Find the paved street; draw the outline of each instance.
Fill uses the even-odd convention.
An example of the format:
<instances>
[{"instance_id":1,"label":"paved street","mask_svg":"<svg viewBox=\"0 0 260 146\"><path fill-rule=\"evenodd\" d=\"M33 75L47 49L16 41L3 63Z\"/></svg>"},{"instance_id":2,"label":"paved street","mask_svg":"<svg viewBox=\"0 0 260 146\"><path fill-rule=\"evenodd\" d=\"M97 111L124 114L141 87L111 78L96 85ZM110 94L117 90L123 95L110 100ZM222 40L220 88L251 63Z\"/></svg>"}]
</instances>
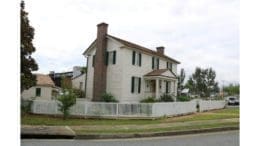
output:
<instances>
[{"instance_id":1,"label":"paved street","mask_svg":"<svg viewBox=\"0 0 260 146\"><path fill-rule=\"evenodd\" d=\"M43 140L31 139L33 140L25 139L21 140L21 146L74 146L72 145L81 146L135 146L174 146L172 145L179 146L239 146L239 131L227 131L229 132L208 133L192 135L173 136L167 137L146 138L132 139L123 139L101 140Z\"/></svg>"}]
</instances>

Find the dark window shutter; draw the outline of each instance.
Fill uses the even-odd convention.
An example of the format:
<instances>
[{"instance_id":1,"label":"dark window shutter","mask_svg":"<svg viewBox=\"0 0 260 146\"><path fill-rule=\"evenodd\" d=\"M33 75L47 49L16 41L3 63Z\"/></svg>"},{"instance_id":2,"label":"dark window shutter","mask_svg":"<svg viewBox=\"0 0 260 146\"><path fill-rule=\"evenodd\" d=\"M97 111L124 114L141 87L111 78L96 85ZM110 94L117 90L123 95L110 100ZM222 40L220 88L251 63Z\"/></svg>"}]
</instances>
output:
<instances>
[{"instance_id":1,"label":"dark window shutter","mask_svg":"<svg viewBox=\"0 0 260 146\"><path fill-rule=\"evenodd\" d=\"M157 58L157 69L159 69L159 58Z\"/></svg>"},{"instance_id":2,"label":"dark window shutter","mask_svg":"<svg viewBox=\"0 0 260 146\"><path fill-rule=\"evenodd\" d=\"M132 57L132 64L135 65L135 56L136 52L134 51L133 50Z\"/></svg>"},{"instance_id":3,"label":"dark window shutter","mask_svg":"<svg viewBox=\"0 0 260 146\"><path fill-rule=\"evenodd\" d=\"M139 54L139 66L141 66L142 58L142 56L140 52Z\"/></svg>"},{"instance_id":4,"label":"dark window shutter","mask_svg":"<svg viewBox=\"0 0 260 146\"><path fill-rule=\"evenodd\" d=\"M156 58L152 57L152 69L154 69L154 59Z\"/></svg>"},{"instance_id":5,"label":"dark window shutter","mask_svg":"<svg viewBox=\"0 0 260 146\"><path fill-rule=\"evenodd\" d=\"M134 81L135 77L132 77L131 82L131 93L134 93L134 83L135 85Z\"/></svg>"},{"instance_id":6,"label":"dark window shutter","mask_svg":"<svg viewBox=\"0 0 260 146\"><path fill-rule=\"evenodd\" d=\"M172 70L172 64L171 62L170 66L171 72Z\"/></svg>"},{"instance_id":7,"label":"dark window shutter","mask_svg":"<svg viewBox=\"0 0 260 146\"><path fill-rule=\"evenodd\" d=\"M113 51L113 64L116 64L116 51Z\"/></svg>"},{"instance_id":8,"label":"dark window shutter","mask_svg":"<svg viewBox=\"0 0 260 146\"><path fill-rule=\"evenodd\" d=\"M36 88L36 96L41 96L41 88Z\"/></svg>"},{"instance_id":9,"label":"dark window shutter","mask_svg":"<svg viewBox=\"0 0 260 146\"><path fill-rule=\"evenodd\" d=\"M167 70L169 67L169 63L167 61Z\"/></svg>"},{"instance_id":10,"label":"dark window shutter","mask_svg":"<svg viewBox=\"0 0 260 146\"><path fill-rule=\"evenodd\" d=\"M109 52L106 52L106 58L105 62L106 60L105 64L108 65L109 57Z\"/></svg>"},{"instance_id":11,"label":"dark window shutter","mask_svg":"<svg viewBox=\"0 0 260 146\"><path fill-rule=\"evenodd\" d=\"M138 89L138 93L140 93L141 89L141 78L139 78Z\"/></svg>"},{"instance_id":12,"label":"dark window shutter","mask_svg":"<svg viewBox=\"0 0 260 146\"><path fill-rule=\"evenodd\" d=\"M93 55L92 61L92 65L94 68L95 64L95 55Z\"/></svg>"}]
</instances>

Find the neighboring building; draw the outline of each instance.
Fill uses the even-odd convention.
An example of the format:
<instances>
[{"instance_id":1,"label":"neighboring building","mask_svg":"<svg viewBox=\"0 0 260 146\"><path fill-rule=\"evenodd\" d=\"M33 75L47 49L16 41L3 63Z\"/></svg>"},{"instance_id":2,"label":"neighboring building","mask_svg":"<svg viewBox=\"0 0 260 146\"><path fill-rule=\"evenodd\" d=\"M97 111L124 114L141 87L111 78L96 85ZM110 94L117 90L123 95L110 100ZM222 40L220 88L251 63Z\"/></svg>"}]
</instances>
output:
<instances>
[{"instance_id":1,"label":"neighboring building","mask_svg":"<svg viewBox=\"0 0 260 146\"><path fill-rule=\"evenodd\" d=\"M82 73L84 74L81 74L72 78L72 87L78 89L79 89L85 92L85 87L86 73Z\"/></svg>"},{"instance_id":2,"label":"neighboring building","mask_svg":"<svg viewBox=\"0 0 260 146\"><path fill-rule=\"evenodd\" d=\"M58 89L55 85L51 78L47 75L40 74L36 74L36 78L37 82L36 81L36 86L34 86L28 89L29 90L24 90L21 95L23 99L29 99L33 97L35 97L41 99L50 100L57 95L58 91Z\"/></svg>"},{"instance_id":3,"label":"neighboring building","mask_svg":"<svg viewBox=\"0 0 260 146\"><path fill-rule=\"evenodd\" d=\"M60 87L61 87L61 81L62 77L64 77L71 81L72 75L73 77L73 72L72 71L68 72L55 73L54 71L50 71L49 75L54 82L55 84L55 86Z\"/></svg>"},{"instance_id":4,"label":"neighboring building","mask_svg":"<svg viewBox=\"0 0 260 146\"><path fill-rule=\"evenodd\" d=\"M177 94L177 66L180 62L164 54L164 47L156 47L157 51L154 51L130 42L107 34L107 30L108 24L102 23L97 25L98 28L97 33L97 38L87 49L83 54L87 59L87 74L86 97L89 100L96 101L100 101L101 95L103 92L111 93L121 102L137 102L149 96L153 96L158 99L164 93L176 96Z\"/></svg>"},{"instance_id":5,"label":"neighboring building","mask_svg":"<svg viewBox=\"0 0 260 146\"><path fill-rule=\"evenodd\" d=\"M190 93L188 88L186 88L181 91L181 95L190 96Z\"/></svg>"},{"instance_id":6,"label":"neighboring building","mask_svg":"<svg viewBox=\"0 0 260 146\"><path fill-rule=\"evenodd\" d=\"M78 66L74 66L73 69L73 71L64 72L56 73L54 71L50 71L49 75L52 79L54 82L56 86L61 87L61 78L64 77L68 80L66 81L70 81L71 82L73 78L74 78L82 74L82 69L83 67Z\"/></svg>"}]
</instances>

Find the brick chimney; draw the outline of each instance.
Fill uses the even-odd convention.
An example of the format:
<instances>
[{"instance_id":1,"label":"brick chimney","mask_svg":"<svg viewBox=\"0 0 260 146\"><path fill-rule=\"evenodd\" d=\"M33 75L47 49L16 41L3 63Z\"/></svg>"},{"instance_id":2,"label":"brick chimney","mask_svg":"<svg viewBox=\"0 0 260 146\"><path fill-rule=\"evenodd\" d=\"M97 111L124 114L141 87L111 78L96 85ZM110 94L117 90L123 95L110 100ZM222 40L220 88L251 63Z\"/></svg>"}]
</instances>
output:
<instances>
[{"instance_id":1,"label":"brick chimney","mask_svg":"<svg viewBox=\"0 0 260 146\"><path fill-rule=\"evenodd\" d=\"M162 46L158 47L156 47L158 53L162 54L163 56L164 54L164 47Z\"/></svg>"},{"instance_id":2,"label":"brick chimney","mask_svg":"<svg viewBox=\"0 0 260 146\"><path fill-rule=\"evenodd\" d=\"M95 56L94 74L94 78L93 97L92 101L100 101L102 93L106 92L106 85L107 67L105 62L106 58L105 59L106 55L107 39L106 39L108 24L104 23L101 23L97 25L97 35L96 46L97 48Z\"/></svg>"}]
</instances>

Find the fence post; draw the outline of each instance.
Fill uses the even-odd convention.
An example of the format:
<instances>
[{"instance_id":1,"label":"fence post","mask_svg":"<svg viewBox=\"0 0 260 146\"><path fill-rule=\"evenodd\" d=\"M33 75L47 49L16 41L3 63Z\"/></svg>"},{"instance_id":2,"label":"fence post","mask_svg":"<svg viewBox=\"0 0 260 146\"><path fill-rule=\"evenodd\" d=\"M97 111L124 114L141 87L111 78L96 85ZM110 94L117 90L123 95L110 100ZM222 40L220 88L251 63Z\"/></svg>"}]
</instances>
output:
<instances>
[{"instance_id":1,"label":"fence post","mask_svg":"<svg viewBox=\"0 0 260 146\"><path fill-rule=\"evenodd\" d=\"M87 108L88 103L86 102L84 103L85 107L85 119L87 116L87 111L88 113Z\"/></svg>"},{"instance_id":2,"label":"fence post","mask_svg":"<svg viewBox=\"0 0 260 146\"><path fill-rule=\"evenodd\" d=\"M120 103L116 103L116 116L119 117L119 109L117 108L119 108L118 104Z\"/></svg>"},{"instance_id":3,"label":"fence post","mask_svg":"<svg viewBox=\"0 0 260 146\"><path fill-rule=\"evenodd\" d=\"M58 115L58 103L55 101L57 100L54 101L55 105L55 115Z\"/></svg>"}]
</instances>

